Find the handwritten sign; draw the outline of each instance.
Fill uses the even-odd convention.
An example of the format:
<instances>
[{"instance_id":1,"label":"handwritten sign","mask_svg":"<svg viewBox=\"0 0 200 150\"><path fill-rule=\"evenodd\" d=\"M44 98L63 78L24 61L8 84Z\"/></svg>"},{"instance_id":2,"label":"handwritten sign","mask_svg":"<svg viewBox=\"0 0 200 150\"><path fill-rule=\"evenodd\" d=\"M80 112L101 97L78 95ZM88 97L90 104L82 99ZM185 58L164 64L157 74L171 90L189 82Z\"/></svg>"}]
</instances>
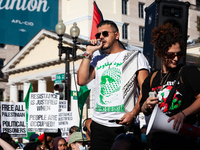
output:
<instances>
[{"instance_id":1,"label":"handwritten sign","mask_svg":"<svg viewBox=\"0 0 200 150\"><path fill-rule=\"evenodd\" d=\"M1 130L2 132L6 132L10 134L12 138L13 137L25 137L27 136L26 127L26 115L25 102L14 102L16 103L10 102L1 102Z\"/></svg>"},{"instance_id":2,"label":"handwritten sign","mask_svg":"<svg viewBox=\"0 0 200 150\"><path fill-rule=\"evenodd\" d=\"M28 127L28 131L31 132L57 132L58 128L58 115L59 99L59 95L53 93L47 92L43 93L30 93L29 108L29 114L28 119L29 117Z\"/></svg>"}]
</instances>

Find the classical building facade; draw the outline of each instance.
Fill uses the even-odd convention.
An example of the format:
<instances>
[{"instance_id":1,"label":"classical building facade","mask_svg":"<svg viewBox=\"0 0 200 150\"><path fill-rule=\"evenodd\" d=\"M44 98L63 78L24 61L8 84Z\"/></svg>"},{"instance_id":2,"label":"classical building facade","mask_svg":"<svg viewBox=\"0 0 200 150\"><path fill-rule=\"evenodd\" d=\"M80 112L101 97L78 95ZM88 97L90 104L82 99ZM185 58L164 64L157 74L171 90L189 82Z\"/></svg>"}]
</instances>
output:
<instances>
[{"instance_id":1,"label":"classical building facade","mask_svg":"<svg viewBox=\"0 0 200 150\"><path fill-rule=\"evenodd\" d=\"M18 95L18 90L22 90L24 94L23 99L24 99L31 83L32 83L33 87L33 92L54 92L54 81L52 81L52 77L53 77L57 74L63 74L65 71L65 58L64 53L60 61L58 55L58 37L56 33L48 30L42 29L32 40L28 42L26 46L9 62L5 65L2 71L9 75L8 85L10 86L10 101L15 102L19 102ZM85 50L85 46L80 46L77 52L77 61L74 62L74 66L71 61L70 64L71 86L71 91L76 91L75 83L74 78L76 79L77 70L83 56L83 51ZM68 46L68 47L72 46L72 40L69 35L66 34L63 39L64 46ZM73 102L73 95L71 98L71 110L78 110L77 102L76 98ZM79 111L74 111L76 117L78 112Z\"/></svg>"}]
</instances>

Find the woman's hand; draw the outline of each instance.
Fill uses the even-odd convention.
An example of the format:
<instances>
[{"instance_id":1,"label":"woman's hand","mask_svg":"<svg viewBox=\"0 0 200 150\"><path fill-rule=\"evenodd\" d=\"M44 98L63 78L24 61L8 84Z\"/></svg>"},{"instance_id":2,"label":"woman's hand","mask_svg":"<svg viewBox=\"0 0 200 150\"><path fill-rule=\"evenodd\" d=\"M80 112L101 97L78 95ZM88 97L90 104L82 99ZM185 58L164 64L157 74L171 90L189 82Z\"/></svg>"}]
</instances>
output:
<instances>
[{"instance_id":1,"label":"woman's hand","mask_svg":"<svg viewBox=\"0 0 200 150\"><path fill-rule=\"evenodd\" d=\"M183 122L185 118L185 117L182 112L179 112L179 113L169 118L168 121L169 122L172 120L174 120L173 127L174 130L178 130L180 125L181 129L183 126Z\"/></svg>"},{"instance_id":2,"label":"woman's hand","mask_svg":"<svg viewBox=\"0 0 200 150\"><path fill-rule=\"evenodd\" d=\"M144 113L147 113L148 110L151 110L152 112L152 110L155 106L155 105L159 103L158 98L156 97L148 97L146 101L144 103L142 107L143 107L142 110Z\"/></svg>"}]
</instances>

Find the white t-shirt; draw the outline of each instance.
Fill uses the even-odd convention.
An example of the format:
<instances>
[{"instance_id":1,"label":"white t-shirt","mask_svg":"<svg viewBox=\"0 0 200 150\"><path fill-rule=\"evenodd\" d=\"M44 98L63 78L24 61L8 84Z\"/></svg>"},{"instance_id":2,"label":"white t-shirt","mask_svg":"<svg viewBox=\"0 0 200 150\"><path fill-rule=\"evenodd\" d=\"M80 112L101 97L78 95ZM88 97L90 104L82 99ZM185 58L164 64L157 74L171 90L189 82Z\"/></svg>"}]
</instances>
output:
<instances>
[{"instance_id":1,"label":"white t-shirt","mask_svg":"<svg viewBox=\"0 0 200 150\"><path fill-rule=\"evenodd\" d=\"M94 121L102 125L110 127L114 127L121 126L121 125L114 123L110 123L109 120L118 119L119 119L125 114L124 109L124 103L122 89L122 82L121 84L123 58L127 51L125 49L124 51L117 53L106 55L107 54L101 55L99 55L93 58L91 64L95 69L95 88L96 92L94 108L94 114L92 118ZM145 69L149 70L149 65L146 59L142 53L138 53L138 70Z\"/></svg>"}]
</instances>

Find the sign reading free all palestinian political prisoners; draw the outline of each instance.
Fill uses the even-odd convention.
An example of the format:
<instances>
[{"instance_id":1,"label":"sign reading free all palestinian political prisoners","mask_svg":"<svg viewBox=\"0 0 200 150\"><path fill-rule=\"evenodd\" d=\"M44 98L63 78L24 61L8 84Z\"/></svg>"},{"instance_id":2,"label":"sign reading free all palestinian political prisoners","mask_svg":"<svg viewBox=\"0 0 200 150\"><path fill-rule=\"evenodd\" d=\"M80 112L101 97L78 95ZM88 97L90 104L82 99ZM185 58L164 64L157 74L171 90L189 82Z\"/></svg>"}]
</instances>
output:
<instances>
[{"instance_id":1,"label":"sign reading free all palestinian political prisoners","mask_svg":"<svg viewBox=\"0 0 200 150\"><path fill-rule=\"evenodd\" d=\"M59 95L52 93L48 92L42 93L36 93L32 92L34 93L30 93L29 107L28 126L28 131L31 132L57 132L58 130L58 115Z\"/></svg>"},{"instance_id":2,"label":"sign reading free all palestinian political prisoners","mask_svg":"<svg viewBox=\"0 0 200 150\"><path fill-rule=\"evenodd\" d=\"M1 102L1 130L2 132L6 132L10 134L12 138L13 137L25 137L27 136L26 127L26 115L25 102Z\"/></svg>"},{"instance_id":3,"label":"sign reading free all palestinian political prisoners","mask_svg":"<svg viewBox=\"0 0 200 150\"><path fill-rule=\"evenodd\" d=\"M53 30L54 32L55 28L55 27L58 22L58 4L59 0L0 0L0 32L1 34L0 39L0 43L3 44L7 44L23 46L27 44L41 29Z\"/></svg>"}]
</instances>

